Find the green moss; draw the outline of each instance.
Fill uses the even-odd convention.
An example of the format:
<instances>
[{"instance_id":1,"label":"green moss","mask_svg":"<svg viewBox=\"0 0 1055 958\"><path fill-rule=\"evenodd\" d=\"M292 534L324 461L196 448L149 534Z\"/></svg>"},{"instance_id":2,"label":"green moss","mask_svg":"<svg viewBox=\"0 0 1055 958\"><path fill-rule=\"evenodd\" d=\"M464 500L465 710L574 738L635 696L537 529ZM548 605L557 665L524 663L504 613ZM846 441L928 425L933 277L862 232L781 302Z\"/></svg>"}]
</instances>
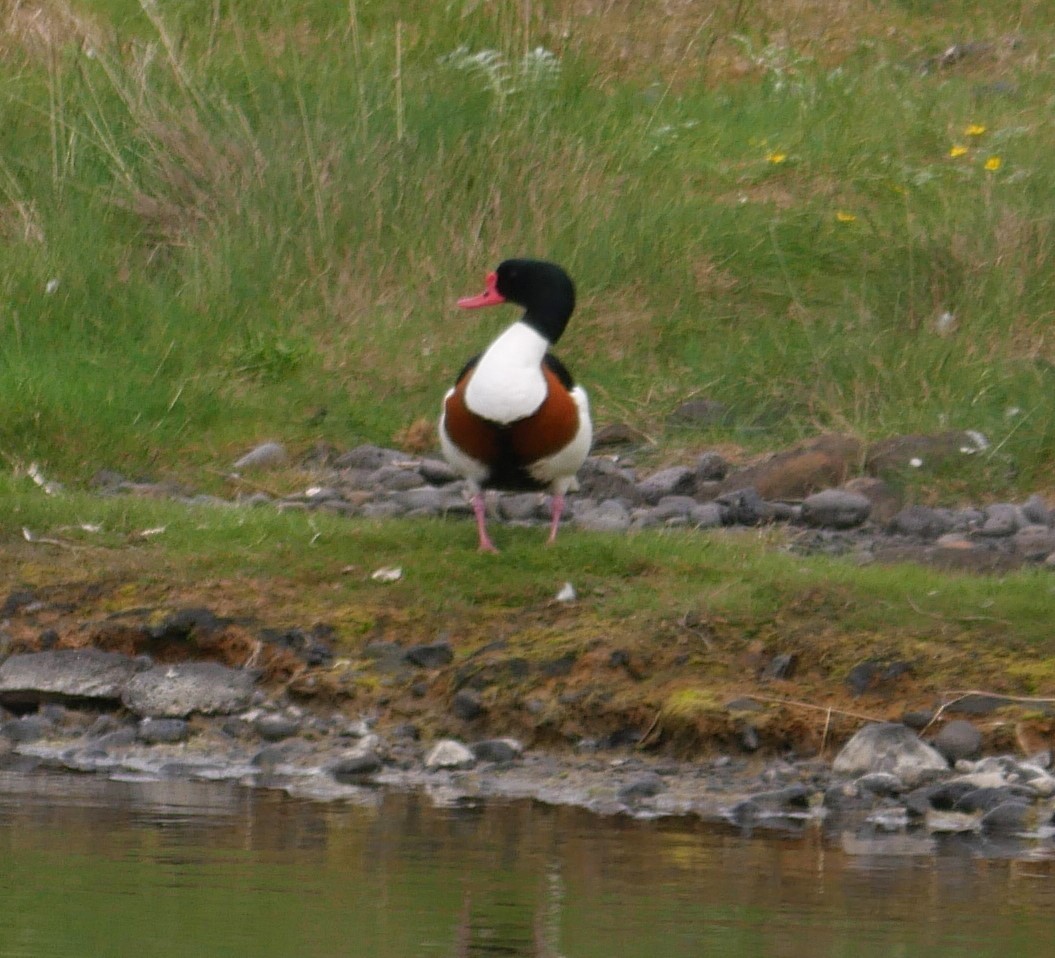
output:
<instances>
[{"instance_id":1,"label":"green moss","mask_svg":"<svg viewBox=\"0 0 1055 958\"><path fill-rule=\"evenodd\" d=\"M671 693L664 701L661 710L661 715L663 719L689 723L701 718L712 716L725 711L713 690L697 687L685 687Z\"/></svg>"}]
</instances>

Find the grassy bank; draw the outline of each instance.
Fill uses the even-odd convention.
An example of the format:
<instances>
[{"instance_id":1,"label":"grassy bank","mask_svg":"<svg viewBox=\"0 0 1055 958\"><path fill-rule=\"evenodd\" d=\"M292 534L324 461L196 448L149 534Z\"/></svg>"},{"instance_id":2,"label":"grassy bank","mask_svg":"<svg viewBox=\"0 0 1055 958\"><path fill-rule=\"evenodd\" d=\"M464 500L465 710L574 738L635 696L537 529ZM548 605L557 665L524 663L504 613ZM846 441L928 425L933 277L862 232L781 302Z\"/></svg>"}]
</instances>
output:
<instances>
[{"instance_id":1,"label":"grassy bank","mask_svg":"<svg viewBox=\"0 0 1055 958\"><path fill-rule=\"evenodd\" d=\"M294 443L388 441L420 417L431 418L450 373L509 316L456 316L450 304L504 254L531 253L565 261L581 285L581 311L561 349L594 393L599 421L626 420L656 439L658 454L719 441L757 450L832 427L869 437L953 427L982 430L993 445L976 487L1010 492L1052 485L1053 351L1051 74L1055 13L1040 0L999 11L980 3L727 2L706 13L676 3L664 19L625 3L281 3L89 4L47 0L13 5L0 19L5 147L0 164L0 451L76 481L103 466L191 474L266 436ZM732 421L706 430L672 432L665 417L679 401L700 394L728 403Z\"/></svg>"},{"instance_id":2,"label":"grassy bank","mask_svg":"<svg viewBox=\"0 0 1055 958\"><path fill-rule=\"evenodd\" d=\"M838 741L857 728L862 716L898 718L905 709L930 709L970 688L1027 698L1051 695L1051 631L1055 592L1049 571L1032 569L996 578L943 573L910 565L858 568L844 561L799 558L780 549L779 533L650 532L633 536L569 533L552 549L539 548L538 530L504 530L502 557L474 553L471 522L351 522L334 516L82 496L49 497L27 483L5 485L0 574L13 590L5 608L7 648L34 648L49 629L63 646L91 645L179 657L203 654L237 664L260 660L258 630L327 628L337 660L303 674L283 661L276 677L322 705L417 722L425 735L469 733L450 717L449 698L467 683L480 689L489 714L485 729L554 744L629 728L650 742L694 751L734 740L741 717L727 703L753 696L762 710L751 718L766 747L818 747L820 740ZM190 639L180 648L133 645L135 622L156 623L182 608L203 608L230 621L226 637L196 653ZM454 653L451 665L426 675L378 666L378 648L448 641ZM1015 722L1005 713L990 722L999 741L1049 728L1035 703L1023 701ZM864 662L881 681L862 695L847 680ZM764 671L777 655L794 660L788 678L767 679ZM577 594L570 603L555 598L569 579ZM395 582L373 576L381 568L401 570Z\"/></svg>"},{"instance_id":3,"label":"grassy bank","mask_svg":"<svg viewBox=\"0 0 1055 958\"><path fill-rule=\"evenodd\" d=\"M2 576L8 585L48 591L69 617L53 623L64 642L81 641L82 623L132 609L201 605L286 626L328 621L353 672L369 641L453 639L459 667L494 643L532 663L573 656L572 677L490 692L510 716L528 693L556 709L578 687L583 715L661 716L661 727L695 726L738 689L771 694L756 676L775 654L795 654L800 671L778 694L839 703L849 669L863 661L911 664L911 677L883 695L889 712L974 684L1021 696L1050 692L1051 573L967 578L913 567L865 568L782 553L774 532L736 536L650 533L624 538L573 533L545 551L533 531L508 529L502 558L475 555L470 522L356 523L332 517L46 494L19 474L30 461L74 491L102 467L213 486L236 454L267 438L295 448L398 442L412 424L433 418L451 373L512 316L499 310L467 318L451 308L503 256L527 253L562 260L579 281L580 309L560 350L590 390L599 423L625 421L648 435L656 462L714 445L751 454L829 429L868 439L953 428L981 430L991 443L972 474L927 479L934 498L1015 496L1055 488L1055 295L1052 230L1055 9L1043 0L1016 3L810 0L667 4L660 18L646 4L579 0L327 3L25 0L0 12L0 412ZM724 423L671 427L670 410L689 397L716 398L732 410ZM404 694L378 685L364 669L359 702ZM404 570L394 584L370 578L383 565ZM579 600L552 601L569 579Z\"/></svg>"}]
</instances>

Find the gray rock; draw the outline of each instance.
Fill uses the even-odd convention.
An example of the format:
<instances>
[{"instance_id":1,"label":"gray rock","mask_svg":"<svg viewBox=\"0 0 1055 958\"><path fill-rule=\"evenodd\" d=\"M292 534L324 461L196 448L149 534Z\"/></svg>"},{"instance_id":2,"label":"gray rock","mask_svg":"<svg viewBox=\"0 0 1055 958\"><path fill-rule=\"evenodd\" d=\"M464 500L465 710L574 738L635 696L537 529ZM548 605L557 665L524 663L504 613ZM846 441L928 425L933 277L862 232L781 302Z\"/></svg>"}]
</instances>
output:
<instances>
[{"instance_id":1,"label":"gray rock","mask_svg":"<svg viewBox=\"0 0 1055 958\"><path fill-rule=\"evenodd\" d=\"M27 715L21 718L12 719L0 725L0 735L12 742L17 743L32 742L46 737L54 731L52 723L37 715Z\"/></svg>"},{"instance_id":2,"label":"gray rock","mask_svg":"<svg viewBox=\"0 0 1055 958\"><path fill-rule=\"evenodd\" d=\"M761 740L756 727L752 724L748 722L742 722L737 725L736 730L739 744L741 749L746 752L752 753L758 750L761 746Z\"/></svg>"},{"instance_id":3,"label":"gray rock","mask_svg":"<svg viewBox=\"0 0 1055 958\"><path fill-rule=\"evenodd\" d=\"M901 720L903 724L916 731L921 731L929 726L933 720L935 712L926 710L911 710L903 713Z\"/></svg>"},{"instance_id":4,"label":"gray rock","mask_svg":"<svg viewBox=\"0 0 1055 958\"><path fill-rule=\"evenodd\" d=\"M969 507L948 510L938 510L949 517L951 531L963 533L972 532L981 527L985 520L985 514L983 510Z\"/></svg>"},{"instance_id":5,"label":"gray rock","mask_svg":"<svg viewBox=\"0 0 1055 958\"><path fill-rule=\"evenodd\" d=\"M853 666L845 680L855 697L871 692L877 691L894 684L903 676L911 672L911 665L906 662L897 661L885 663L871 660Z\"/></svg>"},{"instance_id":6,"label":"gray rock","mask_svg":"<svg viewBox=\"0 0 1055 958\"><path fill-rule=\"evenodd\" d=\"M290 717L280 714L265 714L257 717L252 723L254 731L263 739L270 742L277 742L295 735L300 731L300 724Z\"/></svg>"},{"instance_id":7,"label":"gray rock","mask_svg":"<svg viewBox=\"0 0 1055 958\"><path fill-rule=\"evenodd\" d=\"M605 532L624 532L629 528L631 520L629 511L624 503L615 499L608 499L593 507L575 513L574 522L579 528L590 531Z\"/></svg>"},{"instance_id":8,"label":"gray rock","mask_svg":"<svg viewBox=\"0 0 1055 958\"><path fill-rule=\"evenodd\" d=\"M748 824L759 819L776 816L801 815L809 810L812 792L807 786L797 784L780 789L755 794L733 806L727 814L737 824Z\"/></svg>"},{"instance_id":9,"label":"gray rock","mask_svg":"<svg viewBox=\"0 0 1055 958\"><path fill-rule=\"evenodd\" d=\"M472 721L480 717L486 711L479 693L472 689L461 689L454 696L451 703L451 711L456 717L465 721Z\"/></svg>"},{"instance_id":10,"label":"gray rock","mask_svg":"<svg viewBox=\"0 0 1055 958\"><path fill-rule=\"evenodd\" d=\"M625 423L618 422L605 425L596 430L593 437L593 448L597 448L625 445L643 445L648 441L646 436L638 430Z\"/></svg>"},{"instance_id":11,"label":"gray rock","mask_svg":"<svg viewBox=\"0 0 1055 958\"><path fill-rule=\"evenodd\" d=\"M987 537L1000 537L1011 536L1024 524L1022 516L1017 506L1005 503L998 503L988 506L985 510L985 519L981 527L976 530L976 535Z\"/></svg>"},{"instance_id":12,"label":"gray rock","mask_svg":"<svg viewBox=\"0 0 1055 958\"><path fill-rule=\"evenodd\" d=\"M138 733L136 728L126 726L112 731L100 736L92 741L95 747L105 751L126 748L137 741Z\"/></svg>"},{"instance_id":13,"label":"gray rock","mask_svg":"<svg viewBox=\"0 0 1055 958\"><path fill-rule=\"evenodd\" d=\"M339 469L360 469L372 471L401 459L401 454L395 450L382 448L374 445L364 444L352 449L338 457L334 464Z\"/></svg>"},{"instance_id":14,"label":"gray rock","mask_svg":"<svg viewBox=\"0 0 1055 958\"><path fill-rule=\"evenodd\" d=\"M207 714L229 714L244 710L250 706L256 677L252 672L234 669L212 662L188 662L154 667L133 676L127 683L121 695L122 704L139 716L182 718L194 713Z\"/></svg>"},{"instance_id":15,"label":"gray rock","mask_svg":"<svg viewBox=\"0 0 1055 958\"><path fill-rule=\"evenodd\" d=\"M932 743L935 748L952 764L961 759L968 759L977 757L981 750L982 742L981 732L968 720L958 719L946 723L934 738Z\"/></svg>"},{"instance_id":16,"label":"gray rock","mask_svg":"<svg viewBox=\"0 0 1055 958\"><path fill-rule=\"evenodd\" d=\"M432 485L441 486L452 484L460 480L461 476L446 461L431 459L424 459L418 465L418 471L423 479Z\"/></svg>"},{"instance_id":17,"label":"gray rock","mask_svg":"<svg viewBox=\"0 0 1055 958\"><path fill-rule=\"evenodd\" d=\"M857 779L856 784L860 790L877 796L886 797L901 794L905 789L905 785L899 777L888 772L870 772Z\"/></svg>"},{"instance_id":18,"label":"gray rock","mask_svg":"<svg viewBox=\"0 0 1055 958\"><path fill-rule=\"evenodd\" d=\"M696 461L695 474L697 485L706 482L719 482L725 478L729 471L729 463L717 452L709 451L701 454Z\"/></svg>"},{"instance_id":19,"label":"gray rock","mask_svg":"<svg viewBox=\"0 0 1055 958\"><path fill-rule=\"evenodd\" d=\"M762 673L762 678L766 680L786 680L792 677L796 669L798 661L796 654L792 653L777 654L766 666Z\"/></svg>"},{"instance_id":20,"label":"gray rock","mask_svg":"<svg viewBox=\"0 0 1055 958\"><path fill-rule=\"evenodd\" d=\"M858 526L866 521L871 511L871 502L866 496L840 489L827 489L807 497L802 504L801 519L809 525L827 528L846 529Z\"/></svg>"},{"instance_id":21,"label":"gray rock","mask_svg":"<svg viewBox=\"0 0 1055 958\"><path fill-rule=\"evenodd\" d=\"M953 805L953 810L966 813L981 812L987 812L1010 801L1023 801L1022 797L1016 794L1012 788L1005 786L996 787L992 786L971 789L958 798Z\"/></svg>"},{"instance_id":22,"label":"gray rock","mask_svg":"<svg viewBox=\"0 0 1055 958\"><path fill-rule=\"evenodd\" d=\"M674 518L680 518L689 517L691 510L699 504L691 496L671 495L662 497L650 511L654 518L661 522Z\"/></svg>"},{"instance_id":23,"label":"gray rock","mask_svg":"<svg viewBox=\"0 0 1055 958\"><path fill-rule=\"evenodd\" d=\"M888 526L888 531L893 534L909 536L926 539L934 539L949 531L952 524L948 515L930 507L914 505L907 507L896 514L891 520Z\"/></svg>"},{"instance_id":24,"label":"gray rock","mask_svg":"<svg viewBox=\"0 0 1055 958\"><path fill-rule=\"evenodd\" d=\"M138 740L147 744L173 744L185 741L190 737L190 725L183 719L162 719L146 718L141 721L136 732Z\"/></svg>"},{"instance_id":25,"label":"gray rock","mask_svg":"<svg viewBox=\"0 0 1055 958\"><path fill-rule=\"evenodd\" d=\"M303 500L311 506L316 507L333 500L339 500L343 497L340 490L334 487L328 486L317 486L311 488L303 494Z\"/></svg>"},{"instance_id":26,"label":"gray rock","mask_svg":"<svg viewBox=\"0 0 1055 958\"><path fill-rule=\"evenodd\" d=\"M635 533L647 528L658 528L662 523L656 517L650 508L645 507L632 510L629 531Z\"/></svg>"},{"instance_id":27,"label":"gray rock","mask_svg":"<svg viewBox=\"0 0 1055 958\"><path fill-rule=\"evenodd\" d=\"M715 528L723 525L723 508L718 502L707 502L695 505L689 512L689 521L695 528L702 529Z\"/></svg>"},{"instance_id":28,"label":"gray rock","mask_svg":"<svg viewBox=\"0 0 1055 958\"><path fill-rule=\"evenodd\" d=\"M845 490L862 495L869 499L871 506L869 517L872 521L887 524L902 507L902 500L894 487L880 478L868 476L860 476L849 480L842 486Z\"/></svg>"},{"instance_id":29,"label":"gray rock","mask_svg":"<svg viewBox=\"0 0 1055 958\"><path fill-rule=\"evenodd\" d=\"M632 804L641 800L653 797L667 789L666 784L658 774L651 772L639 777L623 786L618 790L617 797L623 804Z\"/></svg>"},{"instance_id":30,"label":"gray rock","mask_svg":"<svg viewBox=\"0 0 1055 958\"><path fill-rule=\"evenodd\" d=\"M971 693L959 697L947 703L944 707L945 712L975 715L989 715L1004 707L1015 705L1017 701L1013 698L989 693Z\"/></svg>"},{"instance_id":31,"label":"gray rock","mask_svg":"<svg viewBox=\"0 0 1055 958\"><path fill-rule=\"evenodd\" d=\"M1022 514L1029 523L1051 527L1055 521L1055 517L1042 496L1037 493L1028 498L1021 508Z\"/></svg>"},{"instance_id":32,"label":"gray rock","mask_svg":"<svg viewBox=\"0 0 1055 958\"><path fill-rule=\"evenodd\" d=\"M1017 835L1031 830L1032 809L1029 804L1018 801L1009 801L997 806L983 816L980 827L985 835Z\"/></svg>"},{"instance_id":33,"label":"gray rock","mask_svg":"<svg viewBox=\"0 0 1055 958\"><path fill-rule=\"evenodd\" d=\"M470 748L474 756L478 761L504 764L512 762L520 758L523 752L523 746L518 741L508 738L484 740L473 744Z\"/></svg>"},{"instance_id":34,"label":"gray rock","mask_svg":"<svg viewBox=\"0 0 1055 958\"><path fill-rule=\"evenodd\" d=\"M651 505L656 505L663 497L677 495L691 495L695 485L695 475L694 470L684 466L675 466L655 472L638 484L638 493L645 502Z\"/></svg>"},{"instance_id":35,"label":"gray rock","mask_svg":"<svg viewBox=\"0 0 1055 958\"><path fill-rule=\"evenodd\" d=\"M373 501L365 503L361 509L361 515L370 519L379 519L394 518L403 514L405 510L399 503L393 500L384 500L380 501Z\"/></svg>"},{"instance_id":36,"label":"gray rock","mask_svg":"<svg viewBox=\"0 0 1055 958\"><path fill-rule=\"evenodd\" d=\"M329 768L329 772L335 780L344 783L355 784L379 771L382 767L381 759L372 749L351 753L334 762Z\"/></svg>"},{"instance_id":37,"label":"gray rock","mask_svg":"<svg viewBox=\"0 0 1055 958\"><path fill-rule=\"evenodd\" d=\"M261 469L274 468L287 462L288 454L285 446L277 442L266 442L256 447L235 461L232 468L239 469Z\"/></svg>"},{"instance_id":38,"label":"gray rock","mask_svg":"<svg viewBox=\"0 0 1055 958\"><path fill-rule=\"evenodd\" d=\"M847 781L830 785L825 789L822 803L825 809L842 810L874 806L874 796L863 793L856 783Z\"/></svg>"},{"instance_id":39,"label":"gray rock","mask_svg":"<svg viewBox=\"0 0 1055 958\"><path fill-rule=\"evenodd\" d=\"M380 489L391 492L402 491L419 487L421 483L420 473L415 469L402 467L394 464L389 464L378 468L371 473L368 478L368 487Z\"/></svg>"},{"instance_id":40,"label":"gray rock","mask_svg":"<svg viewBox=\"0 0 1055 958\"><path fill-rule=\"evenodd\" d=\"M472 752L463 744L454 740L446 739L439 742L431 749L424 761L425 768L430 770L445 769L457 769L470 768L475 764L476 760Z\"/></svg>"},{"instance_id":41,"label":"gray rock","mask_svg":"<svg viewBox=\"0 0 1055 958\"><path fill-rule=\"evenodd\" d=\"M589 497L599 501L610 499L621 499L633 502L638 502L638 493L633 473L604 458L590 457L581 467L577 476L579 484L579 494L583 497Z\"/></svg>"},{"instance_id":42,"label":"gray rock","mask_svg":"<svg viewBox=\"0 0 1055 958\"><path fill-rule=\"evenodd\" d=\"M724 493L714 501L723 508L723 520L724 524L749 525L755 525L770 518L771 511L758 492L751 486Z\"/></svg>"},{"instance_id":43,"label":"gray rock","mask_svg":"<svg viewBox=\"0 0 1055 958\"><path fill-rule=\"evenodd\" d=\"M393 492L392 499L408 511L421 511L428 514L437 515L445 512L451 500L451 493L434 486L419 486L412 488Z\"/></svg>"},{"instance_id":44,"label":"gray rock","mask_svg":"<svg viewBox=\"0 0 1055 958\"><path fill-rule=\"evenodd\" d=\"M277 766L290 761L305 752L308 747L306 743L298 739L292 739L277 743L272 743L265 746L256 753L251 760L252 765L265 770L270 770Z\"/></svg>"},{"instance_id":45,"label":"gray rock","mask_svg":"<svg viewBox=\"0 0 1055 958\"><path fill-rule=\"evenodd\" d=\"M907 808L911 813L922 817L932 810L949 811L953 810L960 799L969 792L975 790L975 786L969 782L955 780L935 785L926 785L917 788L903 798Z\"/></svg>"},{"instance_id":46,"label":"gray rock","mask_svg":"<svg viewBox=\"0 0 1055 958\"><path fill-rule=\"evenodd\" d=\"M434 669L442 667L452 662L454 655L450 641L442 640L436 642L414 646L406 650L402 657L409 663L423 669Z\"/></svg>"},{"instance_id":47,"label":"gray rock","mask_svg":"<svg viewBox=\"0 0 1055 958\"><path fill-rule=\"evenodd\" d=\"M930 778L948 771L948 763L938 751L925 743L908 727L894 723L872 723L859 730L847 743L835 758L831 769L838 774L860 775L871 772L888 772L898 777L907 787L912 788Z\"/></svg>"},{"instance_id":48,"label":"gray rock","mask_svg":"<svg viewBox=\"0 0 1055 958\"><path fill-rule=\"evenodd\" d=\"M1042 561L1055 552L1055 530L1046 525L1030 524L1018 529L1013 538L1013 546L1016 552L1024 558L1031 561Z\"/></svg>"},{"instance_id":49,"label":"gray rock","mask_svg":"<svg viewBox=\"0 0 1055 958\"><path fill-rule=\"evenodd\" d=\"M91 649L59 649L42 652L10 655L0 666L0 704L7 706L35 705L45 701L64 701L71 702L95 700L110 704L119 701L128 682L138 671L139 665L128 656Z\"/></svg>"}]
</instances>

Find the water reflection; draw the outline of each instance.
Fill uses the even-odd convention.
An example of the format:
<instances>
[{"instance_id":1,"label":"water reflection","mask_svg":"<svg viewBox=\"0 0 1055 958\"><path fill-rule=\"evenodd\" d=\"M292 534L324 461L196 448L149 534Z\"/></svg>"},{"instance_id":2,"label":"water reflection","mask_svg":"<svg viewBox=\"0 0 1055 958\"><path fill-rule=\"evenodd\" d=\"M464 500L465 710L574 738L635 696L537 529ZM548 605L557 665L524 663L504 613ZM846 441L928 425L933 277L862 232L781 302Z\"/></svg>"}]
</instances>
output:
<instances>
[{"instance_id":1,"label":"water reflection","mask_svg":"<svg viewBox=\"0 0 1055 958\"><path fill-rule=\"evenodd\" d=\"M976 843L908 839L898 854L874 854L858 834L826 836L815 827L794 835L752 836L686 821L639 822L529 803L435 806L425 794L372 793L360 803L314 803L224 783L129 781L0 772L0 896L0 956L24 958L77 955L344 956L552 956L779 956L783 958L921 956L961 953L1008 958L1055 953L1055 877L1051 860L978 858Z\"/></svg>"}]
</instances>

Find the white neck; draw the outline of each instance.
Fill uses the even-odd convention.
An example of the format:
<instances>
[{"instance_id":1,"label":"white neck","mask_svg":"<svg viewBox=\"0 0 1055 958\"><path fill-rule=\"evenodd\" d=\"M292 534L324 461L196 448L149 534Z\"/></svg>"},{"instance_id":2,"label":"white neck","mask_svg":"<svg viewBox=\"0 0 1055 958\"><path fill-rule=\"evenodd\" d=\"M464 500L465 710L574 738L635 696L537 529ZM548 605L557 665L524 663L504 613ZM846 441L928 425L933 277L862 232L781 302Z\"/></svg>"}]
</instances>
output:
<instances>
[{"instance_id":1,"label":"white neck","mask_svg":"<svg viewBox=\"0 0 1055 958\"><path fill-rule=\"evenodd\" d=\"M531 414L541 405L546 396L546 384L541 368L543 358L550 344L541 334L523 322L516 322L495 340L481 357L473 372L465 394L466 405L476 414L497 422L508 423Z\"/></svg>"}]
</instances>

